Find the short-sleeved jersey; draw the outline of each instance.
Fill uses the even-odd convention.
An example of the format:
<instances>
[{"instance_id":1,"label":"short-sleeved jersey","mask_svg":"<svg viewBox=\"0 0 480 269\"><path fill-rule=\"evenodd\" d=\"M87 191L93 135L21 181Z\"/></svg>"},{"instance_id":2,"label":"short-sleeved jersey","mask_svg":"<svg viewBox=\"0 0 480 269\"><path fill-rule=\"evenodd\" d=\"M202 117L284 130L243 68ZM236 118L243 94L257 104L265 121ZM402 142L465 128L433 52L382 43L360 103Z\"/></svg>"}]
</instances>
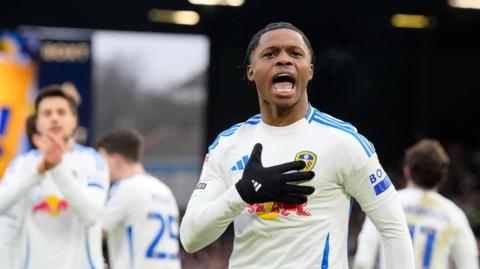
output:
<instances>
[{"instance_id":1,"label":"short-sleeved jersey","mask_svg":"<svg viewBox=\"0 0 480 269\"><path fill-rule=\"evenodd\" d=\"M16 260L12 262L21 268L30 269L68 268L75 269L95 268L102 269L104 264L101 248L101 236L100 213L105 202L108 185L108 168L103 158L92 148L76 145L72 150L65 153L60 164L40 176L36 170L42 158L41 153L35 149L16 158L10 165L5 174L0 187L13 193L22 193L9 203L14 205L1 205L4 211L0 216L0 224L9 222L9 226L3 225L0 228L19 234L14 252Z\"/></svg>"},{"instance_id":2,"label":"short-sleeved jersey","mask_svg":"<svg viewBox=\"0 0 480 269\"><path fill-rule=\"evenodd\" d=\"M348 222L353 197L358 200L364 211L371 211L392 199L396 192L389 178L379 163L374 147L366 138L359 134L353 126L310 107L306 116L293 124L283 127L275 127L265 124L258 115L221 133L209 148L200 179L188 205L187 211L201 205L212 201L215 197L229 189L240 179L253 147L257 143L262 143L263 149L261 158L264 168L296 160L306 161L306 170L315 171L315 176L312 180L299 184L314 186L315 192L309 196L306 203L297 205L274 202L247 205L234 221L235 236L233 250L229 264L230 269L245 268L309 268L348 268L347 245ZM190 227L185 227L186 232Z\"/></svg>"},{"instance_id":3,"label":"short-sleeved jersey","mask_svg":"<svg viewBox=\"0 0 480 269\"><path fill-rule=\"evenodd\" d=\"M107 231L109 258L112 269L155 269L159 268L170 269L180 269L178 233L178 207L171 190L160 180L145 173L141 173L117 182L111 187L107 204L103 217L102 227Z\"/></svg>"},{"instance_id":4,"label":"short-sleeved jersey","mask_svg":"<svg viewBox=\"0 0 480 269\"><path fill-rule=\"evenodd\" d=\"M418 188L406 188L398 192L407 220L410 233L414 247L416 268L426 269L430 268L441 269L445 269L449 268L449 260L452 259L458 269L478 269L478 252L475 238L463 211L452 202L438 193ZM375 251L376 247L381 243L379 235L372 223L367 218L359 238L358 251L356 259L359 268L373 268L372 258L376 255ZM383 261L383 252L380 258L380 267L385 268ZM361 264L367 264L362 267Z\"/></svg>"}]
</instances>

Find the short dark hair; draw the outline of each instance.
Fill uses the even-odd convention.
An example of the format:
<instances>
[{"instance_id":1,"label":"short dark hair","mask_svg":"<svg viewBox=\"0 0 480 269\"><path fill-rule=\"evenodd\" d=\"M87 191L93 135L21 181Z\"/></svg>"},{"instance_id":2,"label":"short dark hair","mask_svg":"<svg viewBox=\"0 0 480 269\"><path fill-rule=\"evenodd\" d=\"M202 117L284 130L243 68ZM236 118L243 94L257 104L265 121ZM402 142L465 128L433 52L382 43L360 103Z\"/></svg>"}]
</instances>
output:
<instances>
[{"instance_id":1,"label":"short dark hair","mask_svg":"<svg viewBox=\"0 0 480 269\"><path fill-rule=\"evenodd\" d=\"M427 189L431 189L438 186L447 179L450 161L446 152L440 143L440 142L434 139L423 139L405 151L405 165L410 168L412 181L418 186Z\"/></svg>"},{"instance_id":2,"label":"short dark hair","mask_svg":"<svg viewBox=\"0 0 480 269\"><path fill-rule=\"evenodd\" d=\"M244 68L247 68L250 63L250 59L252 54L254 50L258 47L260 39L262 35L270 31L281 29L289 29L294 31L300 34L306 45L310 53L312 65L315 61L315 57L310 41L302 31L290 23L286 22L275 22L269 24L260 30L255 34L252 37L247 48L244 61Z\"/></svg>"},{"instance_id":3,"label":"short dark hair","mask_svg":"<svg viewBox=\"0 0 480 269\"><path fill-rule=\"evenodd\" d=\"M35 100L35 110L37 114L38 110L40 104L43 99L50 97L60 97L65 99L68 103L70 107L73 114L77 116L78 110L77 105L78 105L77 101L69 94L64 91L61 85L59 85L53 84L40 89L38 94Z\"/></svg>"},{"instance_id":4,"label":"short dark hair","mask_svg":"<svg viewBox=\"0 0 480 269\"><path fill-rule=\"evenodd\" d=\"M36 146L33 142L33 135L38 134L38 132L36 126L36 116L37 115L33 114L29 116L26 121L26 132L28 140L32 148L36 148Z\"/></svg>"},{"instance_id":5,"label":"short dark hair","mask_svg":"<svg viewBox=\"0 0 480 269\"><path fill-rule=\"evenodd\" d=\"M131 129L120 129L109 133L100 138L95 144L96 149L103 149L109 154L119 154L129 161L138 162L141 160L143 154L144 138L140 133L135 130Z\"/></svg>"}]
</instances>

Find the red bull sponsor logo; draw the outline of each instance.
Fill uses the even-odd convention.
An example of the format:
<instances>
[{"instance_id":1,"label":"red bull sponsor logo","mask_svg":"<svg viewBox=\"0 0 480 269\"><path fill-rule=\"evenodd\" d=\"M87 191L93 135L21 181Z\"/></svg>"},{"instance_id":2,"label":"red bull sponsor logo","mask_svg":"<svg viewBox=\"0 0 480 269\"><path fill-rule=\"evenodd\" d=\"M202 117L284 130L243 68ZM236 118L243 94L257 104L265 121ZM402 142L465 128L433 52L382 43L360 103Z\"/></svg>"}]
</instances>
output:
<instances>
[{"instance_id":1,"label":"red bull sponsor logo","mask_svg":"<svg viewBox=\"0 0 480 269\"><path fill-rule=\"evenodd\" d=\"M67 210L69 206L67 201L59 198L59 197L53 195L49 195L51 196L48 196L42 201L33 207L32 211L33 213L42 212L46 213L51 216L57 216L62 212Z\"/></svg>"},{"instance_id":2,"label":"red bull sponsor logo","mask_svg":"<svg viewBox=\"0 0 480 269\"><path fill-rule=\"evenodd\" d=\"M288 217L292 212L299 216L311 216L311 213L305 210L307 203L299 204L291 204L279 202L268 202L266 203L260 203L249 205L247 205L247 212L252 215L254 214L261 219L268 220L272 220L277 218L280 216Z\"/></svg>"}]
</instances>

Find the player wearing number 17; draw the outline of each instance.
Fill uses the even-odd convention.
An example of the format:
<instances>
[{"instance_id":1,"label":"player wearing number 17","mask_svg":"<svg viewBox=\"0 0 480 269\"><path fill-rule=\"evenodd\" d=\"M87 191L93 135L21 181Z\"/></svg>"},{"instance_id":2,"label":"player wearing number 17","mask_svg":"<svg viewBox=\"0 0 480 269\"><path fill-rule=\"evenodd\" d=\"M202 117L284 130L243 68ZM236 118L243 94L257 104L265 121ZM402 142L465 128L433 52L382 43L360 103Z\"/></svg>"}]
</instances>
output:
<instances>
[{"instance_id":1,"label":"player wearing number 17","mask_svg":"<svg viewBox=\"0 0 480 269\"><path fill-rule=\"evenodd\" d=\"M168 187L158 179L145 173L144 169L140 161L142 156L143 140L142 136L134 130L125 129L115 131L106 135L99 140L96 145L100 152L106 159L111 171L110 176L112 182L106 207L102 221L103 228L107 235L107 244L111 269L180 269L178 234L178 209L174 196Z\"/></svg>"},{"instance_id":2,"label":"player wearing number 17","mask_svg":"<svg viewBox=\"0 0 480 269\"><path fill-rule=\"evenodd\" d=\"M381 231L386 244L390 269L413 269L413 252L405 219L394 188L379 162L373 145L351 125L319 111L309 104L306 86L313 77L313 62L314 54L309 41L302 31L289 23L280 22L267 25L252 37L246 53L246 73L249 80L255 83L259 102L260 114L221 133L211 145L196 189L192 195L180 228L180 239L187 252L194 252L216 240L226 229L234 221L235 240L229 264L229 269L344 269L348 268L347 245L348 221L352 197L355 198Z\"/></svg>"},{"instance_id":3,"label":"player wearing number 17","mask_svg":"<svg viewBox=\"0 0 480 269\"><path fill-rule=\"evenodd\" d=\"M415 263L417 269L449 269L449 259L453 260L457 269L478 269L478 252L475 238L465 215L460 208L437 192L439 187L448 174L449 159L444 149L438 141L430 139L423 139L405 152L404 176L407 182L407 188L399 191L399 196L405 212L415 252ZM377 250L382 244L377 232L371 221L367 218L360 234L354 264L354 269L373 269ZM390 268L383 263L384 253L380 250L380 268Z\"/></svg>"}]
</instances>

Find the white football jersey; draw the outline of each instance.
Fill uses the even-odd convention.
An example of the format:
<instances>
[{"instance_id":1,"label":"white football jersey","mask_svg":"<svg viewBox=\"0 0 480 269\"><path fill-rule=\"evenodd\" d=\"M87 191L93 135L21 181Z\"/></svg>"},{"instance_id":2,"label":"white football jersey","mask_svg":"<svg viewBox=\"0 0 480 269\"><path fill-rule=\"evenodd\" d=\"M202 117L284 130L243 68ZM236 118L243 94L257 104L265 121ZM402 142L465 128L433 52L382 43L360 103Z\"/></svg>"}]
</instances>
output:
<instances>
[{"instance_id":1,"label":"white football jersey","mask_svg":"<svg viewBox=\"0 0 480 269\"><path fill-rule=\"evenodd\" d=\"M141 173L115 183L111 188L103 217L103 227L108 235L107 239L111 269L180 269L180 264L178 234L178 208L174 197L168 186L158 179L147 174Z\"/></svg>"},{"instance_id":2,"label":"white football jersey","mask_svg":"<svg viewBox=\"0 0 480 269\"><path fill-rule=\"evenodd\" d=\"M202 248L210 243L223 233L230 222L234 221L235 240L229 264L230 269L245 268L266 269L295 268L300 269L323 268L348 268L347 245L348 222L353 196L366 212L377 212L380 208L387 207L386 213L387 219L398 226L400 234L397 238L408 240L408 233L393 185L378 161L373 145L351 125L323 113L311 107L305 117L287 127L275 127L265 124L258 115L221 133L209 148L199 182L191 198L181 226L180 236L183 244L187 251L192 252ZM298 183L315 187L315 191L305 204L297 205L273 202L247 205L240 197L234 185L241 177L255 143L260 143L264 146L261 158L264 168L296 160L303 160L307 164L305 169L315 171L315 177L310 181ZM409 243L401 242L403 247L409 250ZM399 248L401 257L406 249ZM406 260L407 268L409 259L408 254ZM397 211L401 213L391 214Z\"/></svg>"},{"instance_id":3,"label":"white football jersey","mask_svg":"<svg viewBox=\"0 0 480 269\"><path fill-rule=\"evenodd\" d=\"M39 151L33 150L17 157L9 166L0 185L1 190L8 190L8 194L0 199L0 231L12 234L19 234L15 243L10 245L15 249L11 251L15 254L12 268L39 269L64 268L79 269L91 268L102 269L104 264L101 246L101 234L100 217L107 195L108 169L104 160L93 148L76 145L72 150L65 153L62 158L62 162L42 175L37 172L37 168L42 157Z\"/></svg>"},{"instance_id":4,"label":"white football jersey","mask_svg":"<svg viewBox=\"0 0 480 269\"><path fill-rule=\"evenodd\" d=\"M425 190L418 188L407 188L399 191L399 195L406 215L415 253L415 263L417 269L445 269L449 268L449 259L452 259L458 269L478 269L478 252L475 238L465 215L462 210L449 200L436 192ZM381 240L375 227L367 218L362 229L359 239L357 254L355 260L356 268L368 269L373 267L373 258L376 254L375 251L381 244ZM380 260L380 267L385 269L383 253L381 251Z\"/></svg>"}]
</instances>

